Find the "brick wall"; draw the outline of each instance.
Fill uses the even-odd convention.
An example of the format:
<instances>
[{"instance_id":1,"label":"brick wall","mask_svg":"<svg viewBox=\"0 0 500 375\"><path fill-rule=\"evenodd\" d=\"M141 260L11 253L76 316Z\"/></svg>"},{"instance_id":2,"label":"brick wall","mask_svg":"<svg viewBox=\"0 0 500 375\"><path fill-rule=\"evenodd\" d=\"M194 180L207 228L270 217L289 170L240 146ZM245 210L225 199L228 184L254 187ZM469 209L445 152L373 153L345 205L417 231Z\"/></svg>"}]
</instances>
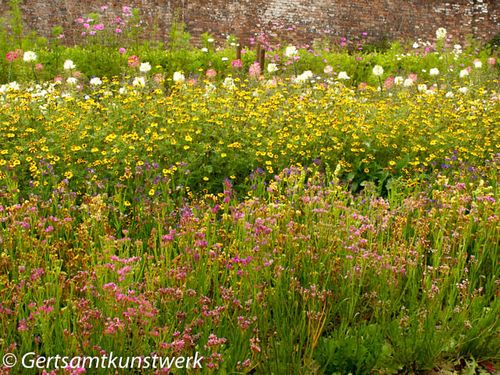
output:
<instances>
[{"instance_id":1,"label":"brick wall","mask_svg":"<svg viewBox=\"0 0 500 375\"><path fill-rule=\"evenodd\" d=\"M499 20L500 1L496 0L291 0L132 0L126 1L64 0L22 0L21 5L26 28L35 30L41 35L48 36L52 27L56 25L63 25L68 43L78 41L81 28L73 21L78 17L96 10L102 5L109 5L110 9L118 12L124 4L140 8L148 35L165 40L174 13L178 14L196 40L200 34L207 31L212 33L218 37L222 37L229 33L245 38L276 23L280 23L286 26L294 26L296 30L283 32L282 37L296 41L307 42L323 36L350 37L366 32L370 40L391 39L400 39L433 38L435 29L442 26L455 37L471 35L485 42L500 32ZM0 12L7 16L8 0L0 0Z\"/></svg>"}]
</instances>

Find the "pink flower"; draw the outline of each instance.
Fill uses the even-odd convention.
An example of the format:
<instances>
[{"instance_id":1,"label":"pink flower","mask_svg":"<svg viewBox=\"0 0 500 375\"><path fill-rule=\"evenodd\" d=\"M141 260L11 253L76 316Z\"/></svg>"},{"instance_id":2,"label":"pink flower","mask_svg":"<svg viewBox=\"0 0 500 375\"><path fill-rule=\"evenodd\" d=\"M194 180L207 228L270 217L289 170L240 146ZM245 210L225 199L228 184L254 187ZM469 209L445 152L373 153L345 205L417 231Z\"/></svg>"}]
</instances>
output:
<instances>
[{"instance_id":1,"label":"pink flower","mask_svg":"<svg viewBox=\"0 0 500 375\"><path fill-rule=\"evenodd\" d=\"M19 57L16 51L8 51L6 55L6 59L8 62L12 62L18 58Z\"/></svg>"},{"instance_id":2,"label":"pink flower","mask_svg":"<svg viewBox=\"0 0 500 375\"><path fill-rule=\"evenodd\" d=\"M214 78L217 74L216 70L212 69L208 69L206 72L206 76L209 78Z\"/></svg>"},{"instance_id":3,"label":"pink flower","mask_svg":"<svg viewBox=\"0 0 500 375\"><path fill-rule=\"evenodd\" d=\"M80 23L80 24L84 23L84 19L81 17L80 17L76 19L75 22Z\"/></svg>"},{"instance_id":4,"label":"pink flower","mask_svg":"<svg viewBox=\"0 0 500 375\"><path fill-rule=\"evenodd\" d=\"M83 374L86 372L85 368L73 368L69 366L64 368L64 372L71 375L76 375Z\"/></svg>"},{"instance_id":5,"label":"pink flower","mask_svg":"<svg viewBox=\"0 0 500 375\"><path fill-rule=\"evenodd\" d=\"M84 23L83 26L85 29L89 29L90 28L90 24L86 23Z\"/></svg>"},{"instance_id":6,"label":"pink flower","mask_svg":"<svg viewBox=\"0 0 500 375\"><path fill-rule=\"evenodd\" d=\"M367 86L368 86L366 82L361 82L360 84L359 82L358 89L361 91L365 90Z\"/></svg>"},{"instance_id":7,"label":"pink flower","mask_svg":"<svg viewBox=\"0 0 500 375\"><path fill-rule=\"evenodd\" d=\"M35 70L37 71L41 71L43 68L43 64L39 63L38 62L35 66Z\"/></svg>"},{"instance_id":8,"label":"pink flower","mask_svg":"<svg viewBox=\"0 0 500 375\"><path fill-rule=\"evenodd\" d=\"M494 57L489 57L487 60L487 64L491 66L495 66L496 64L496 58Z\"/></svg>"},{"instance_id":9,"label":"pink flower","mask_svg":"<svg viewBox=\"0 0 500 375\"><path fill-rule=\"evenodd\" d=\"M54 77L54 82L59 82L60 84L63 80L63 78L61 76L58 76Z\"/></svg>"},{"instance_id":10,"label":"pink flower","mask_svg":"<svg viewBox=\"0 0 500 375\"><path fill-rule=\"evenodd\" d=\"M120 49L118 50L120 54L125 54L126 53L126 49L124 47L120 47L122 48L118 48Z\"/></svg>"},{"instance_id":11,"label":"pink flower","mask_svg":"<svg viewBox=\"0 0 500 375\"><path fill-rule=\"evenodd\" d=\"M236 59L231 62L232 67L236 69L241 69L243 67L243 63L240 59Z\"/></svg>"},{"instance_id":12,"label":"pink flower","mask_svg":"<svg viewBox=\"0 0 500 375\"><path fill-rule=\"evenodd\" d=\"M138 57L139 56L133 55L128 58L128 66L131 67L136 67L140 65L140 61Z\"/></svg>"},{"instance_id":13,"label":"pink flower","mask_svg":"<svg viewBox=\"0 0 500 375\"><path fill-rule=\"evenodd\" d=\"M249 68L249 73L250 77L257 78L260 76L261 70L260 64L258 62L254 62Z\"/></svg>"},{"instance_id":14,"label":"pink flower","mask_svg":"<svg viewBox=\"0 0 500 375\"><path fill-rule=\"evenodd\" d=\"M20 332L24 332L28 330L27 324L25 319L21 319L18 324L18 331Z\"/></svg>"},{"instance_id":15,"label":"pink flower","mask_svg":"<svg viewBox=\"0 0 500 375\"><path fill-rule=\"evenodd\" d=\"M418 77L417 74L413 73L412 73L408 75L408 78L412 80L414 83L417 82Z\"/></svg>"},{"instance_id":16,"label":"pink flower","mask_svg":"<svg viewBox=\"0 0 500 375\"><path fill-rule=\"evenodd\" d=\"M386 79L384 82L384 87L385 89L389 89L392 88L392 87L394 83L394 77L391 76L387 78Z\"/></svg>"},{"instance_id":17,"label":"pink flower","mask_svg":"<svg viewBox=\"0 0 500 375\"><path fill-rule=\"evenodd\" d=\"M101 31L104 30L104 24L100 23L95 25L94 24L93 29L97 31Z\"/></svg>"},{"instance_id":18,"label":"pink flower","mask_svg":"<svg viewBox=\"0 0 500 375\"><path fill-rule=\"evenodd\" d=\"M119 34L122 33L122 29L118 28L116 28L115 31L115 33Z\"/></svg>"}]
</instances>

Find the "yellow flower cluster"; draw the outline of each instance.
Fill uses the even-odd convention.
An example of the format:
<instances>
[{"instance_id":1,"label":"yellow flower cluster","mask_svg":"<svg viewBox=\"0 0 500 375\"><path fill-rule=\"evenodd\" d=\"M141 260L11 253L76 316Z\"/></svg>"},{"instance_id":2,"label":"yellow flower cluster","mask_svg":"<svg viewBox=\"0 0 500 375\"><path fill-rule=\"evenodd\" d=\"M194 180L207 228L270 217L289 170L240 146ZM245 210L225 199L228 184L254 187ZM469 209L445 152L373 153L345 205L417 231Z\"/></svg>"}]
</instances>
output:
<instances>
[{"instance_id":1,"label":"yellow flower cluster","mask_svg":"<svg viewBox=\"0 0 500 375\"><path fill-rule=\"evenodd\" d=\"M243 178L259 166L271 174L291 165L307 165L318 159L332 166L340 165L343 173L377 173L383 171L391 173L409 174L422 171L454 155L465 162L489 158L500 149L498 133L499 111L498 101L484 89L450 99L440 92L430 95L402 91L389 96L370 89L360 92L344 88L320 86L300 87L282 82L270 89L235 79L236 87L227 90L223 87L207 90L204 86L187 85L177 88L168 95L160 90L119 90L119 84L111 80L86 96L75 94L65 95L56 88L42 97L34 98L29 90L6 92L0 103L0 132L3 140L0 149L0 178L5 178L7 172L21 176L35 186L46 184L49 175L80 181L90 169L97 176L125 181L133 178L135 169L147 163L157 163L164 175L173 175L180 164L186 165L198 181L209 181L231 176Z\"/></svg>"}]
</instances>

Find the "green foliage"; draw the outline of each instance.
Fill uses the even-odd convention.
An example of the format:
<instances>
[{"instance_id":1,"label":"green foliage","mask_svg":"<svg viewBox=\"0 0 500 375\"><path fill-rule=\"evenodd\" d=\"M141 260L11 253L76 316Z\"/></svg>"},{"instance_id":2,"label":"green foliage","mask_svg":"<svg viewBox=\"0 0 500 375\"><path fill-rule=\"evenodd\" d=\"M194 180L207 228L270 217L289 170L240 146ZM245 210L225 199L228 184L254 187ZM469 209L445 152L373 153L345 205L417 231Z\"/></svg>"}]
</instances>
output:
<instances>
[{"instance_id":1,"label":"green foliage","mask_svg":"<svg viewBox=\"0 0 500 375\"><path fill-rule=\"evenodd\" d=\"M13 45L20 47L23 36L23 26L22 15L21 10L19 5L21 0L10 0L9 2L11 22L10 23L11 28L13 37L15 44Z\"/></svg>"},{"instance_id":2,"label":"green foliage","mask_svg":"<svg viewBox=\"0 0 500 375\"><path fill-rule=\"evenodd\" d=\"M168 37L168 47L170 51L186 50L191 48L190 42L191 36L186 30L186 26L184 22L180 19L180 15L181 14L177 13L173 15Z\"/></svg>"},{"instance_id":3,"label":"green foliage","mask_svg":"<svg viewBox=\"0 0 500 375\"><path fill-rule=\"evenodd\" d=\"M371 374L374 368L383 361L381 357L385 355L384 346L385 339L382 326L375 324L369 325L361 324L358 326L352 327L343 332L335 332L331 337L322 337L316 351L316 359L321 367L324 374L353 374L366 375Z\"/></svg>"}]
</instances>

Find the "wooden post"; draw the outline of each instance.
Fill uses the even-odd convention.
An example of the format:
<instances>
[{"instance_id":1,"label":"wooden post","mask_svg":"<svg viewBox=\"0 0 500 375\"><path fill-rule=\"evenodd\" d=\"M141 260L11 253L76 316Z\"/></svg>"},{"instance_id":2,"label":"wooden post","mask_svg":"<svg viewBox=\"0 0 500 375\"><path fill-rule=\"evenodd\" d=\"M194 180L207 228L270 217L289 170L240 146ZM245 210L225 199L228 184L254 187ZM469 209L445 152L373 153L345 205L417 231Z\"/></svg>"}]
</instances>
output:
<instances>
[{"instance_id":1,"label":"wooden post","mask_svg":"<svg viewBox=\"0 0 500 375\"><path fill-rule=\"evenodd\" d=\"M242 48L239 42L238 43L236 47L236 58L237 60L241 60L241 54Z\"/></svg>"}]
</instances>

